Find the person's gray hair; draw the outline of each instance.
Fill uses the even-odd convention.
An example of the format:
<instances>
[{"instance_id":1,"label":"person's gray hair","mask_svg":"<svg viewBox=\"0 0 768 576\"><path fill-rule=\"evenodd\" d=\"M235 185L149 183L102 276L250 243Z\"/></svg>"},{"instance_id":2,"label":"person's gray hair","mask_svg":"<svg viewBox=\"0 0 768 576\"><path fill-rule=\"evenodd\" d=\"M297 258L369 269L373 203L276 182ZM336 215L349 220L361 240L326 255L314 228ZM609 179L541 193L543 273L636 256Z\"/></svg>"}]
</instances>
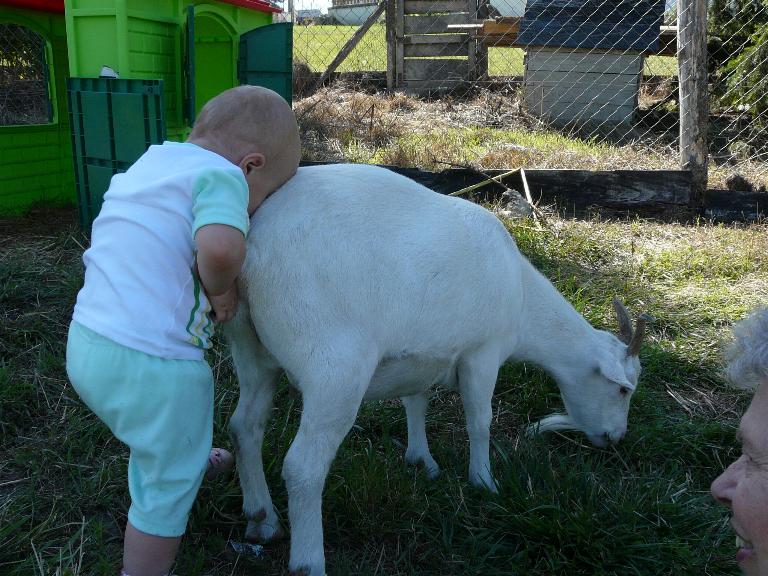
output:
<instances>
[{"instance_id":1,"label":"person's gray hair","mask_svg":"<svg viewBox=\"0 0 768 576\"><path fill-rule=\"evenodd\" d=\"M768 382L768 308L762 308L754 311L745 319L735 324L733 328L733 340L725 351L726 367L726 375L731 384L739 388L752 389L764 382Z\"/></svg>"}]
</instances>

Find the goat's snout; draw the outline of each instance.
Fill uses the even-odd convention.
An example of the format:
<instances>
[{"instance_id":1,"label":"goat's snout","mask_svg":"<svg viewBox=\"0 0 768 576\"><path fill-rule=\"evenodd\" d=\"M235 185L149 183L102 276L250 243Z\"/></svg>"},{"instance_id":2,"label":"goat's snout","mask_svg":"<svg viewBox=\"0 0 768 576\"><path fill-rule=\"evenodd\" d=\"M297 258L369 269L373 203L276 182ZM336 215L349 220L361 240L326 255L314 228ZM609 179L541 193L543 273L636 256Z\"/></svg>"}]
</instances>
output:
<instances>
[{"instance_id":1,"label":"goat's snout","mask_svg":"<svg viewBox=\"0 0 768 576\"><path fill-rule=\"evenodd\" d=\"M606 431L601 434L586 434L589 440L595 447L602 448L619 443L624 437L627 430L626 426L620 426L610 431Z\"/></svg>"},{"instance_id":2,"label":"goat's snout","mask_svg":"<svg viewBox=\"0 0 768 576\"><path fill-rule=\"evenodd\" d=\"M620 442L624 437L627 430L627 426L616 427L614 430L605 433L605 437L608 444L616 444Z\"/></svg>"}]
</instances>

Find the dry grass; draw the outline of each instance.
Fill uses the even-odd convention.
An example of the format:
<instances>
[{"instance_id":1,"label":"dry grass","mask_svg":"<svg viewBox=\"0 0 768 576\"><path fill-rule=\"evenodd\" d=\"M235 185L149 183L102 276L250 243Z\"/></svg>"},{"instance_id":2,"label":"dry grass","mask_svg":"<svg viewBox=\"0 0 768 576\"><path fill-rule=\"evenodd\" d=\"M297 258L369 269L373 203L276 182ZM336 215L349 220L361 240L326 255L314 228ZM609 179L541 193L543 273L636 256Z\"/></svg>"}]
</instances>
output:
<instances>
[{"instance_id":1,"label":"dry grass","mask_svg":"<svg viewBox=\"0 0 768 576\"><path fill-rule=\"evenodd\" d=\"M539 120L526 114L521 104L519 92L511 87L501 91L479 90L462 97L445 97L438 99L421 99L401 93L369 93L340 81L294 103L302 132L305 159L320 161L341 161L398 165L433 170L452 165L468 165L480 168L574 168L594 170L645 169L679 169L679 154L677 150L675 113L667 108L677 105L669 96L674 84L671 79L647 87L640 96L644 113L642 122L631 129L609 133L599 131L567 134L547 127ZM720 162L711 166L709 186L713 188L727 188L726 180L737 172L756 185L768 181L768 172L764 163L735 157L733 162Z\"/></svg>"}]
</instances>

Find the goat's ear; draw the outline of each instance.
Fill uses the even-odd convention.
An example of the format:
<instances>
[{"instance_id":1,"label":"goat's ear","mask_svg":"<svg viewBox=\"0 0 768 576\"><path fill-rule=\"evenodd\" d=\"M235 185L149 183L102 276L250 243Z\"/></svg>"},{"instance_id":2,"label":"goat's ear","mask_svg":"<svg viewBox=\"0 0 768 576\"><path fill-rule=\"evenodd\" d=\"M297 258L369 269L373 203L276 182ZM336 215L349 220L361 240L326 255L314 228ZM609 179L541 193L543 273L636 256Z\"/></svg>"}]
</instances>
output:
<instances>
[{"instance_id":1,"label":"goat's ear","mask_svg":"<svg viewBox=\"0 0 768 576\"><path fill-rule=\"evenodd\" d=\"M623 304L618 298L614 297L612 303L617 316L619 327L618 338L625 344L629 345L632 339L633 332L631 319L628 312Z\"/></svg>"},{"instance_id":2,"label":"goat's ear","mask_svg":"<svg viewBox=\"0 0 768 576\"><path fill-rule=\"evenodd\" d=\"M637 387L630 382L626 375L625 370L622 364L616 360L608 358L610 359L601 360L599 366L599 371L602 376L619 386L633 390Z\"/></svg>"}]
</instances>

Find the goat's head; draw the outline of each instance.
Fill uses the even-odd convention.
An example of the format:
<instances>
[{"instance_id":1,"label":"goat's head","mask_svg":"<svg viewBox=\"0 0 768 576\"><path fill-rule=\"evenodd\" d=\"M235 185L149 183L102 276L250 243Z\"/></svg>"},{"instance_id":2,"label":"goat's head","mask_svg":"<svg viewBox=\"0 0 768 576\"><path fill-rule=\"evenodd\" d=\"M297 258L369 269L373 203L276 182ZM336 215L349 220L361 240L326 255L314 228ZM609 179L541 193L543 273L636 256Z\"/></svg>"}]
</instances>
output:
<instances>
[{"instance_id":1,"label":"goat's head","mask_svg":"<svg viewBox=\"0 0 768 576\"><path fill-rule=\"evenodd\" d=\"M588 357L584 355L574 362L553 372L558 383L567 413L547 416L529 428L529 432L534 433L555 430L579 430L585 433L592 444L599 447L619 442L626 432L630 399L636 388L640 373L639 353L648 316L642 314L633 330L629 314L620 301L614 299L613 304L619 321L619 333L615 335L602 331L594 331L594 341L587 344Z\"/></svg>"}]
</instances>

